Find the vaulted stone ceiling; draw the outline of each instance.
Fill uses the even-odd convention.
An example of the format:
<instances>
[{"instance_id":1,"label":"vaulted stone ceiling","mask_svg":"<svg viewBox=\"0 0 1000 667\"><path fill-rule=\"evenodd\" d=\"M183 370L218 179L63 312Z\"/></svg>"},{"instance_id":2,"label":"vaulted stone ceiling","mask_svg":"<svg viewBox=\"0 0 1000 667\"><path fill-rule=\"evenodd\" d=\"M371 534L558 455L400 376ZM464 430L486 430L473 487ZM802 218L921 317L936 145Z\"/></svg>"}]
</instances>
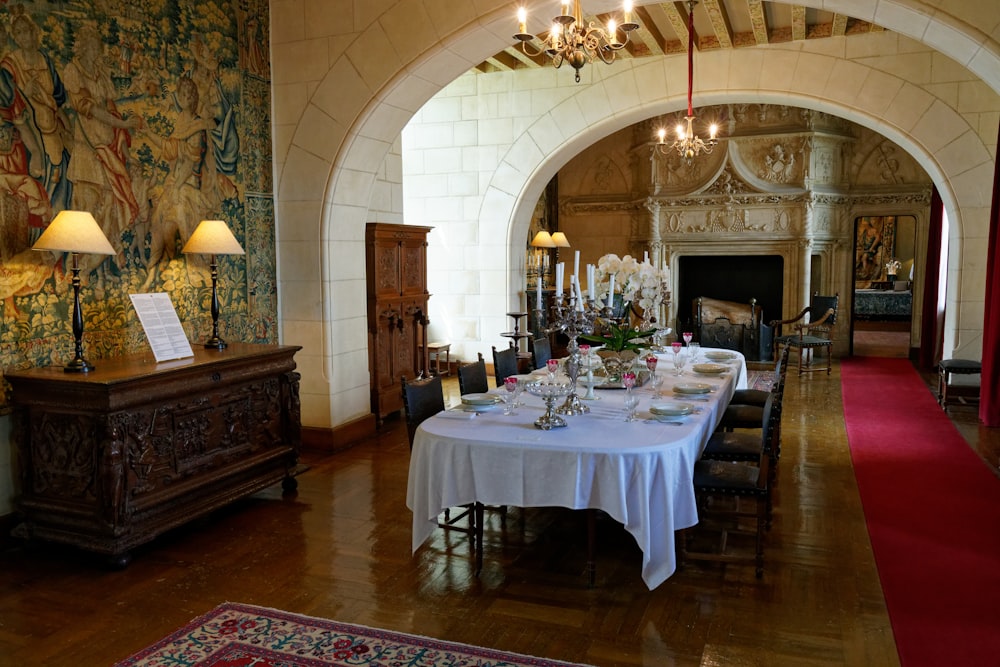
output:
<instances>
[{"instance_id":1,"label":"vaulted stone ceiling","mask_svg":"<svg viewBox=\"0 0 1000 667\"><path fill-rule=\"evenodd\" d=\"M758 0L699 0L694 11L695 48L699 51L748 48L760 45L880 32L885 30L877 25L842 14L796 5ZM688 2L637 3L634 13L641 28L631 33L629 43L616 55L621 59L685 53L688 39ZM530 57L512 40L512 46L481 63L476 69L483 72L551 66L551 61L544 55ZM610 17L621 21L620 4L615 12L588 14L588 0L582 0L584 22L605 25ZM527 28L530 33L542 18L547 24L552 17L533 17ZM516 16L511 16L511 35L517 31ZM553 17L559 10L559 4L553 0L551 4ZM536 39L529 50L533 52L539 50L540 42ZM536 36L544 38L546 33L535 32Z\"/></svg>"}]
</instances>

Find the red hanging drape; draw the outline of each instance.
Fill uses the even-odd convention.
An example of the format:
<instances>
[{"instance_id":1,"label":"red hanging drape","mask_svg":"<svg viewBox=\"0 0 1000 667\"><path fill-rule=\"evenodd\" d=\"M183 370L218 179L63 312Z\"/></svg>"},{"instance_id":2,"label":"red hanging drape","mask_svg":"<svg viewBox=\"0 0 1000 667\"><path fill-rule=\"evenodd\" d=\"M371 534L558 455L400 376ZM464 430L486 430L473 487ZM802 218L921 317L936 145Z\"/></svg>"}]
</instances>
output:
<instances>
[{"instance_id":1,"label":"red hanging drape","mask_svg":"<svg viewBox=\"0 0 1000 667\"><path fill-rule=\"evenodd\" d=\"M922 320L918 363L920 368L927 370L935 369L941 355L943 320L943 311L938 311L940 272L943 226L943 204L938 191L935 186L932 190L929 223L927 252L924 261L925 268L923 297L921 306Z\"/></svg>"},{"instance_id":2,"label":"red hanging drape","mask_svg":"<svg viewBox=\"0 0 1000 667\"><path fill-rule=\"evenodd\" d=\"M990 220L983 333L982 370L979 415L981 421L987 426L1000 426L1000 375L997 371L997 366L1000 361L1000 308L996 307L1000 302L1000 255L1000 176L1000 159L996 159L994 184Z\"/></svg>"}]
</instances>

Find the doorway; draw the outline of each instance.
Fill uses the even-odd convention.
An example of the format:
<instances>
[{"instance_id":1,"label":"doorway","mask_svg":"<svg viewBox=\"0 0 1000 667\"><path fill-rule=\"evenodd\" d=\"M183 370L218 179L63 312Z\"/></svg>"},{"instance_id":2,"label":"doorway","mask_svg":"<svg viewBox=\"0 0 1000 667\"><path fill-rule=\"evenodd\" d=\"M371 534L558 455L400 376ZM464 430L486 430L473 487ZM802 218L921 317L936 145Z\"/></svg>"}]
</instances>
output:
<instances>
[{"instance_id":1,"label":"doorway","mask_svg":"<svg viewBox=\"0 0 1000 667\"><path fill-rule=\"evenodd\" d=\"M851 334L851 355L908 358L911 353L911 336L913 305L913 268L916 240L916 218L912 216L862 216L855 220L854 240L854 297L852 301Z\"/></svg>"}]
</instances>

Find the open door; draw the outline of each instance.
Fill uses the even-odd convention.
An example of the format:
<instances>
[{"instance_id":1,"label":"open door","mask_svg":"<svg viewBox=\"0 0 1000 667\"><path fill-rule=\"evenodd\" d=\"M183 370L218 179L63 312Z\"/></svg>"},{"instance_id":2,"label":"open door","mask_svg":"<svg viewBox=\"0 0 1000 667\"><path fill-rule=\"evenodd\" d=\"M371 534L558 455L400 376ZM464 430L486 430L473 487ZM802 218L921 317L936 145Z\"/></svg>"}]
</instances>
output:
<instances>
[{"instance_id":1,"label":"open door","mask_svg":"<svg viewBox=\"0 0 1000 667\"><path fill-rule=\"evenodd\" d=\"M907 358L910 354L913 310L913 269L916 247L916 217L907 215L899 216L865 216L855 219L854 242L854 289L851 314L851 355Z\"/></svg>"}]
</instances>

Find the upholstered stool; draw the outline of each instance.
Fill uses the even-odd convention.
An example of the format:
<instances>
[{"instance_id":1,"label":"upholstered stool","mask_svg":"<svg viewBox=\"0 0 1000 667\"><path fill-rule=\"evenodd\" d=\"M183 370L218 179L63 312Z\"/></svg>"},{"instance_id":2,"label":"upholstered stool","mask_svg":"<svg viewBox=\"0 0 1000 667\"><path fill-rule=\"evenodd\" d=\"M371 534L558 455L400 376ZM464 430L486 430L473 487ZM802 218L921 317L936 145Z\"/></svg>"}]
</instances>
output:
<instances>
[{"instance_id":1,"label":"upholstered stool","mask_svg":"<svg viewBox=\"0 0 1000 667\"><path fill-rule=\"evenodd\" d=\"M939 377L937 395L938 402L942 408L946 408L949 400L962 402L966 399L978 401L979 397L979 386L972 384L951 384L951 375L981 375L982 366L980 361L961 359L949 359L940 361L938 365Z\"/></svg>"},{"instance_id":2,"label":"upholstered stool","mask_svg":"<svg viewBox=\"0 0 1000 667\"><path fill-rule=\"evenodd\" d=\"M435 364L435 376L448 376L450 373L450 343L444 342L427 343L428 356L432 357ZM441 359L441 354L444 354L444 370L442 370Z\"/></svg>"}]
</instances>

